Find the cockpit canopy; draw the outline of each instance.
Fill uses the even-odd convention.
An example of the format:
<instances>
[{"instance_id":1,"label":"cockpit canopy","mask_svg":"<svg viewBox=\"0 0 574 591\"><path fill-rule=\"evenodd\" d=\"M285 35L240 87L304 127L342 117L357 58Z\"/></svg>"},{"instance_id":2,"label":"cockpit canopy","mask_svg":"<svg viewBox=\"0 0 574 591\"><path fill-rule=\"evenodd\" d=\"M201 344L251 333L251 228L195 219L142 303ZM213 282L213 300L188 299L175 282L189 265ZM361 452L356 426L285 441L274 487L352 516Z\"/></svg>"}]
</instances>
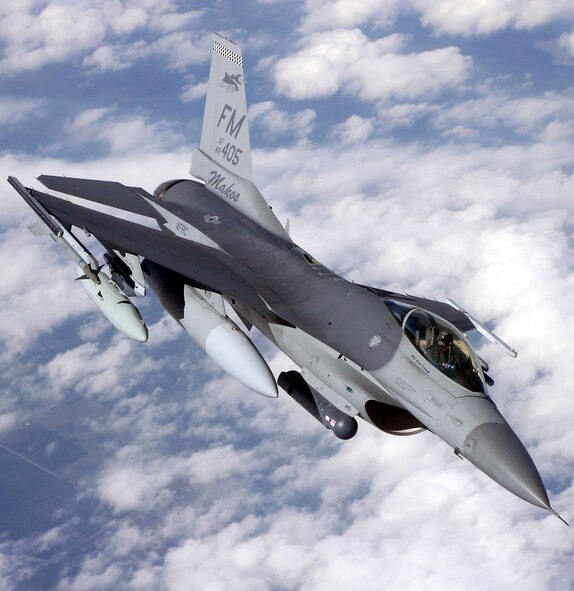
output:
<instances>
[{"instance_id":1,"label":"cockpit canopy","mask_svg":"<svg viewBox=\"0 0 574 591\"><path fill-rule=\"evenodd\" d=\"M470 345L464 335L450 323L439 316L422 309L413 307L393 300L387 300L385 303L408 338L422 356L446 376L458 384L473 392L485 393L486 390L479 363Z\"/></svg>"}]
</instances>

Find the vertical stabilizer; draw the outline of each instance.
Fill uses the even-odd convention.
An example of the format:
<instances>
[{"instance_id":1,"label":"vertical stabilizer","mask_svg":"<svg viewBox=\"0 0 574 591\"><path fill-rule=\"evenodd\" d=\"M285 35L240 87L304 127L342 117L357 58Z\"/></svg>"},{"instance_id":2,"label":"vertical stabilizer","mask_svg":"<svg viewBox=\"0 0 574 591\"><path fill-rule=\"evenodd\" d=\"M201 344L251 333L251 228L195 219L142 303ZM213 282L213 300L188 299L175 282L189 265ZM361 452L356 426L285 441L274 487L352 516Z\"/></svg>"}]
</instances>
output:
<instances>
[{"instance_id":1,"label":"vertical stabilizer","mask_svg":"<svg viewBox=\"0 0 574 591\"><path fill-rule=\"evenodd\" d=\"M277 235L288 238L286 232L269 207L253 182L253 176L243 68L243 60L240 48L231 41L217 34L212 35L213 48L212 58L200 145L192 154L191 174L205 181L207 189L232 205L258 224Z\"/></svg>"},{"instance_id":2,"label":"vertical stabilizer","mask_svg":"<svg viewBox=\"0 0 574 591\"><path fill-rule=\"evenodd\" d=\"M213 49L208 89L200 145L200 149L216 163L248 181L253 181L252 165L243 68L243 60L240 48L220 35L212 35Z\"/></svg>"}]
</instances>

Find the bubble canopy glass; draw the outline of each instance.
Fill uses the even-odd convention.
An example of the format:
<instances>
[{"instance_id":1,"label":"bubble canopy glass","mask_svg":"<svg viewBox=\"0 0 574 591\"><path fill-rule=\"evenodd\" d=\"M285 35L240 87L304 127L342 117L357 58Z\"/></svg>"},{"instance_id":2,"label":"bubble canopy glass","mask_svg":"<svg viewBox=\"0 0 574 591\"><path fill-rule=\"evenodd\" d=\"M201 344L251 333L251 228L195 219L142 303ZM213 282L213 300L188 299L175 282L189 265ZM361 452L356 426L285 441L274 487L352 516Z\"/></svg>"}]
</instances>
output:
<instances>
[{"instance_id":1,"label":"bubble canopy glass","mask_svg":"<svg viewBox=\"0 0 574 591\"><path fill-rule=\"evenodd\" d=\"M486 389L479 363L469 343L463 333L443 318L420 308L416 308L393 300L386 300L385 303L408 338L422 356L447 377L468 390L478 393L486 393Z\"/></svg>"}]
</instances>

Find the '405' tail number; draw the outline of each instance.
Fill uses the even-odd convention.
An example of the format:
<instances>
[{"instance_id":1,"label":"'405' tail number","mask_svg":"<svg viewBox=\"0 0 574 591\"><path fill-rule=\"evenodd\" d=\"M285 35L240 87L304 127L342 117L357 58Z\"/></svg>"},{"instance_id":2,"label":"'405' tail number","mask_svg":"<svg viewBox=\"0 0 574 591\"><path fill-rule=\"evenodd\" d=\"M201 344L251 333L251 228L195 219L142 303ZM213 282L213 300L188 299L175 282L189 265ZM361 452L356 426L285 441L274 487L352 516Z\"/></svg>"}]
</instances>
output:
<instances>
[{"instance_id":1,"label":"'405' tail number","mask_svg":"<svg viewBox=\"0 0 574 591\"><path fill-rule=\"evenodd\" d=\"M228 142L221 151L221 153L225 159L233 165L237 165L239 161L240 156L243 152L243 150Z\"/></svg>"}]
</instances>

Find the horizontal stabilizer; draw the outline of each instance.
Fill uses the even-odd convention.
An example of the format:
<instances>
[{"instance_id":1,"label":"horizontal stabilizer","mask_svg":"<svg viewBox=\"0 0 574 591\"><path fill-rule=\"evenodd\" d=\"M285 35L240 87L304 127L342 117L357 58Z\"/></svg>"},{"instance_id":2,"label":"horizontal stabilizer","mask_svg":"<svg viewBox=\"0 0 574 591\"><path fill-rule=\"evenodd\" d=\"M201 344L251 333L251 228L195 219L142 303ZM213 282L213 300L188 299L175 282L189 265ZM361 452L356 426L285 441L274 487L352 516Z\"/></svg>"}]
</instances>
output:
<instances>
[{"instance_id":1,"label":"horizontal stabilizer","mask_svg":"<svg viewBox=\"0 0 574 591\"><path fill-rule=\"evenodd\" d=\"M117 208L137 214L155 218L158 217L153 209L142 197L153 198L150 194L142 188L136 187L128 187L117 182L54 176L42 175L37 178L46 188L108 206Z\"/></svg>"}]
</instances>

